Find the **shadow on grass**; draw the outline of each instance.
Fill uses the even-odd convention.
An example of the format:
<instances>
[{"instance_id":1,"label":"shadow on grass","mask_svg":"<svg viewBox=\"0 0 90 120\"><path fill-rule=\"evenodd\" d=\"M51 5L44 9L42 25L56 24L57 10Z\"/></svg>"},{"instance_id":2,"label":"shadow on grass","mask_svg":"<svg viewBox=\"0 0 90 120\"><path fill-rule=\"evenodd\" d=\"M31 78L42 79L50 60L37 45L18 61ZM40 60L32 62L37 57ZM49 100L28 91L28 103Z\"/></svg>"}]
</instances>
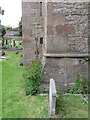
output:
<instances>
[{"instance_id":1,"label":"shadow on grass","mask_svg":"<svg viewBox=\"0 0 90 120\"><path fill-rule=\"evenodd\" d=\"M87 102L78 96L70 95L62 95L58 97L56 101L56 114L61 118L88 118L88 106Z\"/></svg>"}]
</instances>

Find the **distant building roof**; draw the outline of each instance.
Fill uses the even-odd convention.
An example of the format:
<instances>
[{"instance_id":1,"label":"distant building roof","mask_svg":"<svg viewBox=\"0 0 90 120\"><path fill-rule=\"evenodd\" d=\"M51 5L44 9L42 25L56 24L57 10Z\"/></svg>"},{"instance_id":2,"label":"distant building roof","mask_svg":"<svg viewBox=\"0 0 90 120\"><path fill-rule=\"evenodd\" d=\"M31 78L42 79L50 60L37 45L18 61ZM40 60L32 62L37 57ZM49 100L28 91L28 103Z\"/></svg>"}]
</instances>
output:
<instances>
[{"instance_id":1,"label":"distant building roof","mask_svg":"<svg viewBox=\"0 0 90 120\"><path fill-rule=\"evenodd\" d=\"M9 36L13 36L14 35L14 31L6 31L6 34L4 35Z\"/></svg>"},{"instance_id":2,"label":"distant building roof","mask_svg":"<svg viewBox=\"0 0 90 120\"><path fill-rule=\"evenodd\" d=\"M13 31L18 31L18 27L14 28L13 27Z\"/></svg>"}]
</instances>

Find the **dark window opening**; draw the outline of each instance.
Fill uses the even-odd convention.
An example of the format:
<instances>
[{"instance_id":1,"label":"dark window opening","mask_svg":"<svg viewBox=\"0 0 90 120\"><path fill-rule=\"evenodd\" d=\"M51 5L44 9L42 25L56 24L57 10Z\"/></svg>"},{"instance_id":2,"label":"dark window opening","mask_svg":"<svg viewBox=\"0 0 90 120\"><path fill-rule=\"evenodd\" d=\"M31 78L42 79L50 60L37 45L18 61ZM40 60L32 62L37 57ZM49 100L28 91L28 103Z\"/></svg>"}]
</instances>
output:
<instances>
[{"instance_id":1,"label":"dark window opening","mask_svg":"<svg viewBox=\"0 0 90 120\"><path fill-rule=\"evenodd\" d=\"M43 44L43 37L41 37L40 40L40 44Z\"/></svg>"},{"instance_id":2,"label":"dark window opening","mask_svg":"<svg viewBox=\"0 0 90 120\"><path fill-rule=\"evenodd\" d=\"M42 2L40 2L40 16L42 16Z\"/></svg>"}]
</instances>

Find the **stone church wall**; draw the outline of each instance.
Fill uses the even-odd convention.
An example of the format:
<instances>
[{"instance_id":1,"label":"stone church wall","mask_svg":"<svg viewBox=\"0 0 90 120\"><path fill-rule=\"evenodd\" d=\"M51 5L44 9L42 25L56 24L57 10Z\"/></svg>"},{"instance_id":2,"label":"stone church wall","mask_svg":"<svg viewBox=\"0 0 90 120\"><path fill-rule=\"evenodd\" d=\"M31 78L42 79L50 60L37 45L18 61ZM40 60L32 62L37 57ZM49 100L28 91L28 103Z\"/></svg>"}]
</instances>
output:
<instances>
[{"instance_id":1,"label":"stone church wall","mask_svg":"<svg viewBox=\"0 0 90 120\"><path fill-rule=\"evenodd\" d=\"M40 16L40 4L38 1L37 6L37 28L38 48L38 57L43 58L42 61L44 65L44 70L43 75L45 76L45 80L42 82L42 86L45 92L49 91L48 90L50 77L54 79L56 83L56 89L58 90L65 91L66 93L69 84L74 82L74 80L77 71L79 73L81 77L86 76L84 77L88 78L88 62L84 60L86 59L84 58L88 56L89 49L88 48L88 2L70 2L67 1L63 2L53 2L43 3L43 9L42 16ZM36 37L36 6L35 2L23 2L22 5L23 15L22 19L23 23L23 29L24 57L24 64L29 64L31 60L35 59L36 43L35 39ZM43 45L40 44L40 38L43 37Z\"/></svg>"}]
</instances>

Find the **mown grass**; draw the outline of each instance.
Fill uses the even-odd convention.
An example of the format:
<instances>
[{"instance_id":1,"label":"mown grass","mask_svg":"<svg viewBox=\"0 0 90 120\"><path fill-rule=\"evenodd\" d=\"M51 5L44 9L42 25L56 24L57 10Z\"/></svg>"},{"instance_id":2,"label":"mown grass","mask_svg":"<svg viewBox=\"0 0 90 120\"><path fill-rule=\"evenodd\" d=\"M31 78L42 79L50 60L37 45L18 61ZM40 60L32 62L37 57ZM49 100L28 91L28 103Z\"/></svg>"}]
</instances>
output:
<instances>
[{"instance_id":1,"label":"mown grass","mask_svg":"<svg viewBox=\"0 0 90 120\"><path fill-rule=\"evenodd\" d=\"M88 118L88 103L84 100L78 96L70 95L61 95L61 96L57 98L56 108L56 112L60 118Z\"/></svg>"},{"instance_id":2,"label":"mown grass","mask_svg":"<svg viewBox=\"0 0 90 120\"><path fill-rule=\"evenodd\" d=\"M1 100L2 96L2 62L0 62L0 120L1 120L2 116L1 112L2 114L2 98ZM1 60L0 59L0 61L1 61Z\"/></svg>"},{"instance_id":3,"label":"mown grass","mask_svg":"<svg viewBox=\"0 0 90 120\"><path fill-rule=\"evenodd\" d=\"M3 60L2 63L0 62L2 64L2 117L5 118L37 118L48 117L47 106L48 106L48 102L45 96L39 96L41 95L33 96L26 96L24 90L25 92L25 85L24 87L25 81L23 74L25 71L25 66L20 66L18 65L22 58L19 56L23 53L20 52L19 54L11 53L6 53L6 56L10 59L6 60Z\"/></svg>"},{"instance_id":4,"label":"mown grass","mask_svg":"<svg viewBox=\"0 0 90 120\"><path fill-rule=\"evenodd\" d=\"M26 96L25 93L25 80L23 76L23 74L25 71L26 66L19 66L19 62L23 59L20 57L22 53L21 51L19 54L11 53L6 53L6 56L10 59L6 60L0 61L0 65L2 65L2 81L0 81L0 84L2 84L2 117L5 118L46 118L50 117L48 115L47 107L48 109L48 102L46 98L46 96L39 96L41 95L33 96ZM63 95L59 97L58 96L57 101L56 112L59 118L88 118L88 104L81 98L77 96ZM1 69L0 71L1 73ZM1 91L1 87L0 89Z\"/></svg>"}]
</instances>

